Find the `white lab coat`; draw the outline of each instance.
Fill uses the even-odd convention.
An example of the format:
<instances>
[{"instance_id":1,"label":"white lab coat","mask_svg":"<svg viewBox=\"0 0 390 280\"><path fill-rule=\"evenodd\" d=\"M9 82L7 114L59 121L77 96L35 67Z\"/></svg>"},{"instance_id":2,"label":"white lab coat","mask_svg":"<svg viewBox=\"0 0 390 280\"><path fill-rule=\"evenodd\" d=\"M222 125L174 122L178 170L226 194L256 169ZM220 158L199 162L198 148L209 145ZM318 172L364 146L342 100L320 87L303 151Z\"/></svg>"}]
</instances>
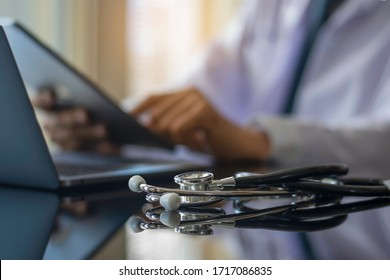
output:
<instances>
[{"instance_id":1,"label":"white lab coat","mask_svg":"<svg viewBox=\"0 0 390 280\"><path fill-rule=\"evenodd\" d=\"M246 3L240 13L221 36L212 45L187 82L203 91L219 111L236 123L245 124L249 122L268 133L272 148L271 157L282 166L331 162L348 163L352 175L390 177L390 148L389 144L390 134L390 1L372 0L346 0L326 22L318 36L307 65L294 107L294 115L290 118L281 117L281 113L292 78L292 72L305 34L308 0L253 0ZM390 258L390 208L360 214L351 214L346 224L335 229L308 235L318 258ZM259 231L243 231L238 233L248 246L239 257L254 258L298 258L300 253L286 250L294 241L294 235ZM259 248L265 239L271 249Z\"/></svg>"}]
</instances>

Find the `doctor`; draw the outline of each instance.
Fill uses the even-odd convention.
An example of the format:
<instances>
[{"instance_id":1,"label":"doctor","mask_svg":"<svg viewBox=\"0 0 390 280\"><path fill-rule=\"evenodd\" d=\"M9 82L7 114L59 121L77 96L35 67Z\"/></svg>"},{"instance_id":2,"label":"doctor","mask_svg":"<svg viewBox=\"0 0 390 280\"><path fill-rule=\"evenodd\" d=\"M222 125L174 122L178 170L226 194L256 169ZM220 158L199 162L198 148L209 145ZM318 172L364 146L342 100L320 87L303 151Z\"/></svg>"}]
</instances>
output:
<instances>
[{"instance_id":1,"label":"doctor","mask_svg":"<svg viewBox=\"0 0 390 280\"><path fill-rule=\"evenodd\" d=\"M231 160L245 159L260 160L272 159L283 165L290 165L332 162L346 162L351 168L351 172L363 176L390 177L389 149L390 130L390 1L372 0L274 0L251 0L246 2L239 14L226 30L210 47L202 60L183 84L182 90L148 98L132 111L135 116L148 112L152 116L147 126L173 142L211 153L220 159ZM362 215L350 222L360 234L353 234L342 226L329 233L317 233L309 236L309 240L318 247L317 257L324 258L390 258L390 243L386 237L390 234L389 211L377 211L366 217ZM109 147L105 130L101 124L92 124L81 108L54 114L46 126L54 139L64 147L77 148L93 143L97 147ZM244 252L248 258L294 258L298 256L281 251L279 256ZM270 243L292 245L291 235L275 234L275 238L269 235ZM51 95L42 95L34 101L39 107L50 108L55 102ZM326 238L333 242L313 242ZM360 220L363 216L369 220L370 226L365 226L369 222ZM347 250L342 250L344 244L350 244ZM373 235L372 229L376 229L374 239L369 237Z\"/></svg>"},{"instance_id":2,"label":"doctor","mask_svg":"<svg viewBox=\"0 0 390 280\"><path fill-rule=\"evenodd\" d=\"M387 140L390 135L390 39L390 3L386 1L355 0L351 1L332 1L334 10L325 20L319 29L308 53L307 40L314 4L325 1L300 1L249 1L227 31L212 45L203 61L186 83L194 88L169 95L152 96L133 111L136 115L148 110L153 115L149 127L176 142L202 149L208 149L219 157L263 159L271 158L279 162L288 164L322 162L346 162L353 167L364 166L365 172L380 172L390 174L387 159L390 155ZM296 88L293 104L287 104L292 92Z\"/></svg>"}]
</instances>

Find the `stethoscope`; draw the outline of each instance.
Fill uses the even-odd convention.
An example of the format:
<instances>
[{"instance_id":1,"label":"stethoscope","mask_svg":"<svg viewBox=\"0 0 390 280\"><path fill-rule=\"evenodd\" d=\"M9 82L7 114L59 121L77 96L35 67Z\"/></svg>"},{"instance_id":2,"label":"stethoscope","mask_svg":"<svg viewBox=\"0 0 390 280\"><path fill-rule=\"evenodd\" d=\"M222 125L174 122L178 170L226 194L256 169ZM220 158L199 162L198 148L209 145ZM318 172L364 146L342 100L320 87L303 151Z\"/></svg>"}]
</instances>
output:
<instances>
[{"instance_id":1,"label":"stethoscope","mask_svg":"<svg viewBox=\"0 0 390 280\"><path fill-rule=\"evenodd\" d=\"M212 233L211 226L263 228L296 231L307 231L320 230L336 226L345 221L348 213L386 206L390 204L390 186L390 181L373 179L348 179L339 177L349 173L346 165L320 165L289 169L262 174L246 173L240 173L233 176L218 180L213 180L213 174L208 172L190 172L177 175L173 179L179 185L179 189L166 188L149 185L141 176L132 176L129 181L129 186L132 191L147 193L146 200L154 204L159 202L160 206L149 209L145 214L148 222L136 216L131 217L129 223L134 233L148 229L171 228L180 233L204 235ZM291 202L272 207L260 209L254 209L246 206L246 201L259 197L276 199L291 198ZM227 215L222 209L207 207L226 198L232 199L237 213ZM346 196L375 197L375 199L360 201L341 205L341 199Z\"/></svg>"}]
</instances>

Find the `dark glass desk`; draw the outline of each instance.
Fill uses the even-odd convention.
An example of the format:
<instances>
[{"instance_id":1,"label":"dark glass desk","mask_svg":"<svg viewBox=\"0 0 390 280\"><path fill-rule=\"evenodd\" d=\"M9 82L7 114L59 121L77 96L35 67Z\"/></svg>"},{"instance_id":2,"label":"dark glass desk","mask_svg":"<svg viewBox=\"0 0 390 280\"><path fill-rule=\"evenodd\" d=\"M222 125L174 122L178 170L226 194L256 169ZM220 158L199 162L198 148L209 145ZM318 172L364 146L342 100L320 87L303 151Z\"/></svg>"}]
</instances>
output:
<instances>
[{"instance_id":1,"label":"dark glass desk","mask_svg":"<svg viewBox=\"0 0 390 280\"><path fill-rule=\"evenodd\" d=\"M42 259L46 245L52 230L54 220L60 203L60 199L56 194L52 193L22 189L14 187L0 187L0 259Z\"/></svg>"},{"instance_id":2,"label":"dark glass desk","mask_svg":"<svg viewBox=\"0 0 390 280\"><path fill-rule=\"evenodd\" d=\"M91 259L110 239L119 230L123 228L130 216L139 213L145 202L143 195L131 193L124 184L124 188L117 188L113 191L103 191L87 193L80 195L65 196L52 192L37 191L7 186L0 186L0 219L1 223L0 240L0 259ZM125 236L128 241L125 245L130 252L127 256L134 259L175 258L198 258L202 259L225 258L258 258L257 251L264 250L275 253L266 254L262 256L269 259L278 258L305 258L300 252L294 253L294 248L302 245L297 243L297 232L284 232L262 229L216 229L214 235L201 237L182 235L169 230L146 231L135 234L126 229ZM319 258L364 259L390 259L390 243L388 237L390 233L390 207L351 214L347 220L339 226L325 231L308 234L310 243L322 252ZM224 166L213 171L216 178L228 176L237 171L261 171L265 169L247 168L238 169L230 166ZM172 176L151 183L166 185L171 184ZM340 252L335 253L339 246L345 246ZM289 254L279 251L283 250Z\"/></svg>"},{"instance_id":3,"label":"dark glass desk","mask_svg":"<svg viewBox=\"0 0 390 280\"><path fill-rule=\"evenodd\" d=\"M84 259L91 258L127 220L132 214L138 211L143 202L142 196L132 194L127 190L122 192L117 190L113 192L89 194L83 197L61 197L57 193L24 189L15 187L0 187L0 219L1 223L0 238L0 259Z\"/></svg>"}]
</instances>

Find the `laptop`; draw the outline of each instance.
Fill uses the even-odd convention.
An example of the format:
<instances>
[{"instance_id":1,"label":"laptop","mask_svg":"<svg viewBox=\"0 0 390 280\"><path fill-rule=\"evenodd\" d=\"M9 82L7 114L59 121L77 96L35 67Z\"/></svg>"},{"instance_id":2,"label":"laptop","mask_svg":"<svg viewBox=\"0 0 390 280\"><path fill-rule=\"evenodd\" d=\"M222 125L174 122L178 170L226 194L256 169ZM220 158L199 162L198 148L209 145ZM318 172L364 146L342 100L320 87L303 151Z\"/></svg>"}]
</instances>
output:
<instances>
[{"instance_id":1,"label":"laptop","mask_svg":"<svg viewBox=\"0 0 390 280\"><path fill-rule=\"evenodd\" d=\"M61 187L66 187L90 185L101 183L124 181L133 175L138 174L144 175L169 174L198 167L198 164L194 164L190 161L179 161L161 162L157 161L137 162L131 161L118 157L105 157L96 155L74 154L62 156L62 160L71 170L56 165L50 153L29 98L24 82L12 51L4 28L0 25L0 158L0 183L45 189L57 189ZM142 142L142 138L151 139L146 129L136 127L138 137L135 143ZM145 140L148 144L152 142Z\"/></svg>"}]
</instances>

